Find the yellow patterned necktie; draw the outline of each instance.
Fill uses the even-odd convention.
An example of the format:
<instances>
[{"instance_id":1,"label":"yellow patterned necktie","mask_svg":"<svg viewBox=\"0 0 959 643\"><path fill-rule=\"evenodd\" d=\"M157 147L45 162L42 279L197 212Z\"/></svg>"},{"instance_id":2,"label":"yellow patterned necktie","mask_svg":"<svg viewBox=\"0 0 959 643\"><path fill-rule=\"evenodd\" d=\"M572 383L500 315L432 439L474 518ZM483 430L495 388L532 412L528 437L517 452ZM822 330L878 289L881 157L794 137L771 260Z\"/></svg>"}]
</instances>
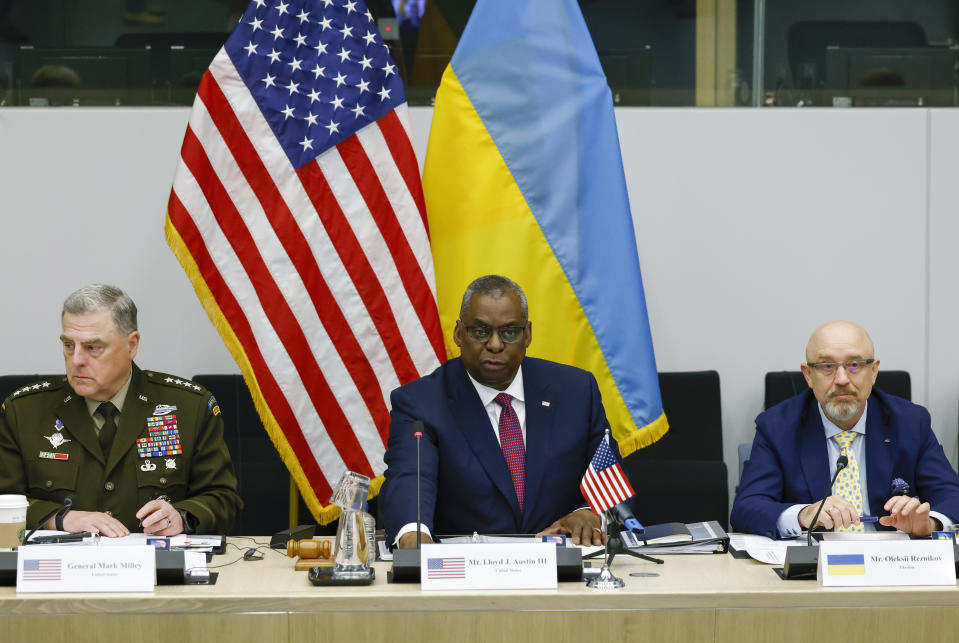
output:
<instances>
[{"instance_id":1,"label":"yellow patterned necktie","mask_svg":"<svg viewBox=\"0 0 959 643\"><path fill-rule=\"evenodd\" d=\"M861 517L863 509L862 492L860 481L859 468L851 444L858 434L851 430L846 430L833 436L839 446L841 455L847 456L848 464L839 474L835 483L835 494L847 500L853 505ZM860 524L835 529L835 531L846 532L864 532L864 525Z\"/></svg>"}]
</instances>

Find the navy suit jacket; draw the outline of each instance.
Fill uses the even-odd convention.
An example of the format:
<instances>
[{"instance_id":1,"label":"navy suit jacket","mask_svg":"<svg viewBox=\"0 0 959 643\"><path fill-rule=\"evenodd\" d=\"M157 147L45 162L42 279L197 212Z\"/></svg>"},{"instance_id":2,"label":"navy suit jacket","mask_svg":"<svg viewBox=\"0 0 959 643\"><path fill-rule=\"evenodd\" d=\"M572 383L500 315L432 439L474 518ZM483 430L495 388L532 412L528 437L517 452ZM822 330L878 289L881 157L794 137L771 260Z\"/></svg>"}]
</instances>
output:
<instances>
[{"instance_id":1,"label":"navy suit jacket","mask_svg":"<svg viewBox=\"0 0 959 643\"><path fill-rule=\"evenodd\" d=\"M772 407L757 417L756 432L750 457L745 464L739 489L735 499L730 520L733 529L777 538L776 523L781 513L793 504L809 504L830 495L830 465L822 420L814 394L810 390ZM931 428L930 415L925 408L873 388L868 403L865 442L865 460L870 510L875 516L889 515L882 507L892 494L892 480L901 477L909 486L909 494L930 503L932 509L956 521L959 517L959 477L952 468Z\"/></svg>"},{"instance_id":2,"label":"navy suit jacket","mask_svg":"<svg viewBox=\"0 0 959 643\"><path fill-rule=\"evenodd\" d=\"M459 357L450 360L428 375L393 391L391 398L392 408L385 477L380 500L389 543L404 525L416 521L416 444L412 426L415 419L424 422L424 436L421 441L421 483L422 521L434 535L484 533L535 533L585 504L578 485L608 425L595 377L585 370L528 357L522 361L526 415L526 467L525 512L521 514L508 467L486 411Z\"/></svg>"}]
</instances>

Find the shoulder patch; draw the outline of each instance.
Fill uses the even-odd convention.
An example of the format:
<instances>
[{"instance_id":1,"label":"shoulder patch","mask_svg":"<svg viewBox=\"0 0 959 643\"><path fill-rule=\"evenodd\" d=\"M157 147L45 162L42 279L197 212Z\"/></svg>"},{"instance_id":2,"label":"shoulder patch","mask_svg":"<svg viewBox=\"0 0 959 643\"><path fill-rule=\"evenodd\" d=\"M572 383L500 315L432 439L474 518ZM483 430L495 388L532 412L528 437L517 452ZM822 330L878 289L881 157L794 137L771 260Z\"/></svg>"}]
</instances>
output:
<instances>
[{"instance_id":1,"label":"shoulder patch","mask_svg":"<svg viewBox=\"0 0 959 643\"><path fill-rule=\"evenodd\" d=\"M210 395L208 402L208 407L210 411L214 416L218 416L221 412L217 402L214 396Z\"/></svg>"},{"instance_id":2,"label":"shoulder patch","mask_svg":"<svg viewBox=\"0 0 959 643\"><path fill-rule=\"evenodd\" d=\"M180 390L186 391L190 391L199 395L204 395L208 393L202 386L190 380L172 375L150 371L143 371L143 374L152 382Z\"/></svg>"}]
</instances>

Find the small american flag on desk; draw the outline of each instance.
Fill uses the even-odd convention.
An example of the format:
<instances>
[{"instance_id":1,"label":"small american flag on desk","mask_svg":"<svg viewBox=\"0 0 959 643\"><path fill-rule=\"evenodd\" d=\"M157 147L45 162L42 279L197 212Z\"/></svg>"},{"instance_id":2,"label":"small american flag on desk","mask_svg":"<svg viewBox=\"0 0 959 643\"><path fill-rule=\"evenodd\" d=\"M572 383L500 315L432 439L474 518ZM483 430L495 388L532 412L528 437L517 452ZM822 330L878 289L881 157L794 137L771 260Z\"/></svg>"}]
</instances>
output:
<instances>
[{"instance_id":1,"label":"small american flag on desk","mask_svg":"<svg viewBox=\"0 0 959 643\"><path fill-rule=\"evenodd\" d=\"M23 579L37 581L55 581L61 579L61 573L62 561L59 559L25 559L23 562Z\"/></svg>"},{"instance_id":2,"label":"small american flag on desk","mask_svg":"<svg viewBox=\"0 0 959 643\"><path fill-rule=\"evenodd\" d=\"M609 445L607 435L600 443L581 482L581 490L589 505L597 515L603 512L635 495L634 491Z\"/></svg>"},{"instance_id":3,"label":"small american flag on desk","mask_svg":"<svg viewBox=\"0 0 959 643\"><path fill-rule=\"evenodd\" d=\"M427 577L431 579L465 579L465 559L462 557L444 557L442 558L427 558Z\"/></svg>"}]
</instances>

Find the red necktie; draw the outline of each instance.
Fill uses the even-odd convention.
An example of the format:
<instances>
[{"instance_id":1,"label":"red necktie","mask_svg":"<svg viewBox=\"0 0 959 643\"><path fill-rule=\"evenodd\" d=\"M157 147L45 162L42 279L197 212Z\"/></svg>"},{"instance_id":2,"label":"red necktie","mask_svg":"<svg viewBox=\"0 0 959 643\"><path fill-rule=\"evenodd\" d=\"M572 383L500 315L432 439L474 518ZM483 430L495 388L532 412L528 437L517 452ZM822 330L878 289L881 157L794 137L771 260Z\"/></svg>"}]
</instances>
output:
<instances>
[{"instance_id":1,"label":"red necktie","mask_svg":"<svg viewBox=\"0 0 959 643\"><path fill-rule=\"evenodd\" d=\"M521 429L518 418L511 404L512 396L506 393L500 393L493 400L502 407L499 422L499 434L501 447L512 478L520 510L524 512L525 480L525 449Z\"/></svg>"}]
</instances>

